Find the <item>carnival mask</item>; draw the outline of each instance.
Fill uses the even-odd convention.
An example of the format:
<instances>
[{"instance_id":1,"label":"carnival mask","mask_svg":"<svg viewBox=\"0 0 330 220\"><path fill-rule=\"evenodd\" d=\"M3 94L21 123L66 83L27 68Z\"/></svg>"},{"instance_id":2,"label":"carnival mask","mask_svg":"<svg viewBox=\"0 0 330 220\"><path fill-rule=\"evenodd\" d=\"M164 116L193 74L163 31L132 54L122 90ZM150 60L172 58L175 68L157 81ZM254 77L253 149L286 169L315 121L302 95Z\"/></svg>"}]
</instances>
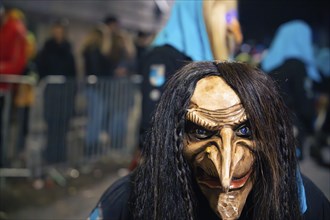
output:
<instances>
[{"instance_id":1,"label":"carnival mask","mask_svg":"<svg viewBox=\"0 0 330 220\"><path fill-rule=\"evenodd\" d=\"M245 204L248 195L252 189L255 157L253 152L255 148L255 142L252 138L249 122L247 116L239 98L232 88L220 77L216 76L209 76L198 81L187 111L184 144L184 155L192 168L196 181L205 197L208 199L210 207L221 219L238 219Z\"/></svg>"},{"instance_id":2,"label":"carnival mask","mask_svg":"<svg viewBox=\"0 0 330 220\"><path fill-rule=\"evenodd\" d=\"M240 24L238 20L237 11L237 1L235 0L228 1L222 0L203 0L203 9L204 19L213 55L216 60L226 60L233 55L235 51L242 42L243 36L242 36Z\"/></svg>"}]
</instances>

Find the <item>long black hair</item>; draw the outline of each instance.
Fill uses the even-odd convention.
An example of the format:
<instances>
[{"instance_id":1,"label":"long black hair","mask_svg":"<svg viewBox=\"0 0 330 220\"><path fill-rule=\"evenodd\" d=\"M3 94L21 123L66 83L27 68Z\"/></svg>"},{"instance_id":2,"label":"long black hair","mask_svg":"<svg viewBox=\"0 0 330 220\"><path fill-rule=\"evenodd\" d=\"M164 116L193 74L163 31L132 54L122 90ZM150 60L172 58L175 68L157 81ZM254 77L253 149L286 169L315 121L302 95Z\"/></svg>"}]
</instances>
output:
<instances>
[{"instance_id":1,"label":"long black hair","mask_svg":"<svg viewBox=\"0 0 330 220\"><path fill-rule=\"evenodd\" d=\"M254 140L256 141L256 163L254 177L254 184L247 203L253 219L299 219L300 215L297 182L296 178L297 170L297 163L295 155L295 142L292 129L290 115L280 96L274 83L269 77L258 69L242 63L232 62L215 63L211 62L194 62L186 65L169 80L152 120L152 126L146 137L146 142L142 154L142 162L132 175L133 188L130 199L130 209L135 219L196 219L196 214L198 210L198 201L191 169L183 156L183 137L186 111L198 80L207 76L214 75L222 77L240 98L250 122Z\"/></svg>"}]
</instances>

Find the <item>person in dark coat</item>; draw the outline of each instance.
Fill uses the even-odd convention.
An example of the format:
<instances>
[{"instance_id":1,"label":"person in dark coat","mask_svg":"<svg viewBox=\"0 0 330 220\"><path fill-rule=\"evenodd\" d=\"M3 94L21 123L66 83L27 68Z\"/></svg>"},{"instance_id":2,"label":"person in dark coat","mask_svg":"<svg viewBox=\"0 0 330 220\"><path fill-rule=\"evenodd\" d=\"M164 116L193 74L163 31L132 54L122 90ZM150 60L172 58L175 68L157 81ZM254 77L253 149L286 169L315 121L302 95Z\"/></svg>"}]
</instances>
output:
<instances>
[{"instance_id":1,"label":"person in dark coat","mask_svg":"<svg viewBox=\"0 0 330 220\"><path fill-rule=\"evenodd\" d=\"M106 114L105 109L106 98L103 89L101 89L105 86L100 86L100 84L90 83L92 84L88 84L84 86L84 89L87 100L87 112L88 118L86 140L87 147L87 152L91 152L91 148L95 148L99 141L100 133L105 130L104 119ZM82 52L84 63L84 72L86 77L93 75L96 80L103 82L107 80L111 77L108 67L108 60L106 56L102 53L102 45L104 38L103 33L100 28L92 28L87 35L85 41L83 45Z\"/></svg>"},{"instance_id":2,"label":"person in dark coat","mask_svg":"<svg viewBox=\"0 0 330 220\"><path fill-rule=\"evenodd\" d=\"M84 42L82 54L84 59L85 75L107 76L111 75L108 72L106 62L107 62L106 58L103 53L102 55L102 50L103 34L101 30L97 28L95 28L90 31L86 37L85 44Z\"/></svg>"},{"instance_id":3,"label":"person in dark coat","mask_svg":"<svg viewBox=\"0 0 330 220\"><path fill-rule=\"evenodd\" d=\"M316 109L317 115L315 120L314 127L315 132L314 137L315 140L311 148L310 154L319 164L326 167L330 167L330 85L330 51L329 47L322 47L318 52L316 57L317 63L318 68L322 78L321 82L317 83L315 87L317 93L317 100Z\"/></svg>"},{"instance_id":4,"label":"person in dark coat","mask_svg":"<svg viewBox=\"0 0 330 220\"><path fill-rule=\"evenodd\" d=\"M313 51L312 38L312 33L308 24L301 20L294 20L283 24L279 27L268 51L265 57L262 61L261 66L265 72L270 74L273 79L277 82L281 90L282 97L287 105L295 115L295 119L294 128L297 134L299 158L303 159L303 147L306 135L314 133L313 132L312 124L315 117L315 112L312 86L314 82L319 82L321 79L316 67Z\"/></svg>"},{"instance_id":5,"label":"person in dark coat","mask_svg":"<svg viewBox=\"0 0 330 220\"><path fill-rule=\"evenodd\" d=\"M69 123L74 111L75 78L76 74L75 61L71 49L71 45L66 37L66 24L62 21L56 21L52 27L52 37L45 42L44 46L37 56L37 68L41 80L46 79L47 76L63 76L64 80L60 82L47 82L44 95L44 114L47 125L47 146L45 150L45 156L47 163L55 163L64 161L66 158L67 145L66 147L66 137L69 127Z\"/></svg>"},{"instance_id":6,"label":"person in dark coat","mask_svg":"<svg viewBox=\"0 0 330 220\"><path fill-rule=\"evenodd\" d=\"M76 75L75 61L71 50L71 46L70 42L66 39L66 30L65 24L61 21L56 21L52 27L52 36L45 43L41 51L38 55L37 62L37 66L40 78L50 75L62 75L68 77L75 77Z\"/></svg>"}]
</instances>

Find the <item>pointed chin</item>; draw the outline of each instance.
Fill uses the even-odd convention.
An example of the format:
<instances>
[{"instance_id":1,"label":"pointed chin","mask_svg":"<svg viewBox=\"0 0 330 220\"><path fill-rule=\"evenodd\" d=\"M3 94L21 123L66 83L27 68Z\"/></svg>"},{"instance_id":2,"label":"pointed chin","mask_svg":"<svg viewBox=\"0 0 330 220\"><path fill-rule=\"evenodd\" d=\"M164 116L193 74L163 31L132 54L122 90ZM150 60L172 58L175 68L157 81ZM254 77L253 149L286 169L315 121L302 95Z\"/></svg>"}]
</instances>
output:
<instances>
[{"instance_id":1,"label":"pointed chin","mask_svg":"<svg viewBox=\"0 0 330 220\"><path fill-rule=\"evenodd\" d=\"M246 201L247 197L253 187L254 161L253 156L248 157L246 151L245 155L245 159L240 160L233 168L230 173L231 173L227 186L223 186L221 171L215 167L220 167L217 163L222 164L217 160L213 161L204 155L200 155L194 163L196 180L203 194L207 198L212 209L221 219L238 219L240 216Z\"/></svg>"},{"instance_id":2,"label":"pointed chin","mask_svg":"<svg viewBox=\"0 0 330 220\"><path fill-rule=\"evenodd\" d=\"M247 198L251 190L253 185L252 178L248 178L244 185L240 188L224 192L221 188L220 183L214 187L213 186L215 183L198 182L201 190L205 196L208 200L211 208L222 220L237 219L240 217L242 211L245 204Z\"/></svg>"},{"instance_id":3,"label":"pointed chin","mask_svg":"<svg viewBox=\"0 0 330 220\"><path fill-rule=\"evenodd\" d=\"M215 205L217 207L214 210L220 218L224 220L229 219L238 219L240 216L246 201L247 197L252 189L252 185L253 185L251 180L248 180L244 186L238 190L232 191L227 192L229 193L220 193L218 197L218 201L217 204L211 204L212 210Z\"/></svg>"}]
</instances>

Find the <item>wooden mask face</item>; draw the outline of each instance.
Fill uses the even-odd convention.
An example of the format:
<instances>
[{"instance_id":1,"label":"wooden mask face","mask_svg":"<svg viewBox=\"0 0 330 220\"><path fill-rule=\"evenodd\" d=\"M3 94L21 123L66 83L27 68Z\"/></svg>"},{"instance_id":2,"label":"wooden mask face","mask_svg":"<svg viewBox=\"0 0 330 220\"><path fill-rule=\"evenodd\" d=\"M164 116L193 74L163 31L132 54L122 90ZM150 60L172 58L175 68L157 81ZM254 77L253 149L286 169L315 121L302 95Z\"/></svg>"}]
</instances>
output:
<instances>
[{"instance_id":1,"label":"wooden mask face","mask_svg":"<svg viewBox=\"0 0 330 220\"><path fill-rule=\"evenodd\" d=\"M243 38L239 21L237 15L237 1L235 0L228 1L224 0L204 0L203 3L203 9L204 19L213 55L215 60L226 60L232 56L237 48L242 42Z\"/></svg>"},{"instance_id":2,"label":"wooden mask face","mask_svg":"<svg viewBox=\"0 0 330 220\"><path fill-rule=\"evenodd\" d=\"M235 92L221 77L215 76L209 76L198 81L187 111L186 118L186 124L184 142L184 155L192 168L197 182L202 192L207 199L212 210L222 219L238 219L246 202L247 197L251 190L253 185L253 176L255 158L254 154L255 142L252 138L251 130L247 116L239 98Z\"/></svg>"}]
</instances>

